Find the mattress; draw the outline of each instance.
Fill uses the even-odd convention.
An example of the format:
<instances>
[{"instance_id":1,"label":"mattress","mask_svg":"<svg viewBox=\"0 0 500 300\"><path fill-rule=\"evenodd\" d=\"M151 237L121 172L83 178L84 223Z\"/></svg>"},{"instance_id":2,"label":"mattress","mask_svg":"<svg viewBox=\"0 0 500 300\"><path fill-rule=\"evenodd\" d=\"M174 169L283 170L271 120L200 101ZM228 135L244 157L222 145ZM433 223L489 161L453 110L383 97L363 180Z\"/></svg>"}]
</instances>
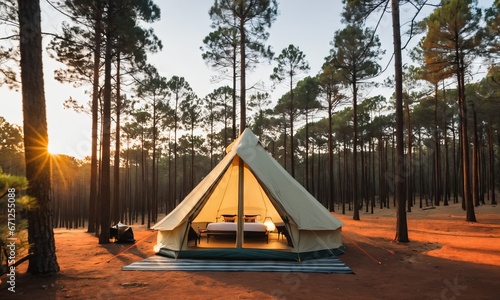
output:
<instances>
[{"instance_id":1,"label":"mattress","mask_svg":"<svg viewBox=\"0 0 500 300\"><path fill-rule=\"evenodd\" d=\"M237 223L227 222L221 222L219 223L211 223L207 225L207 230L210 231L236 231L237 229ZM247 232L266 232L267 230L267 226L263 223L244 223L244 231Z\"/></svg>"}]
</instances>

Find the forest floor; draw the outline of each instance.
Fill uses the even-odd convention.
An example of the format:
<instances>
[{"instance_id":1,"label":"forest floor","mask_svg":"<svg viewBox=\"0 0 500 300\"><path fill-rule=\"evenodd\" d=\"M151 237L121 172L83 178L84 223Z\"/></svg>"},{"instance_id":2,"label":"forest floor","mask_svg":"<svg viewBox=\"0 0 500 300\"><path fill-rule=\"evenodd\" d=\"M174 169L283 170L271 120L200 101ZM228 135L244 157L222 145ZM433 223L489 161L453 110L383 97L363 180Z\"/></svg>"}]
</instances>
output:
<instances>
[{"instance_id":1,"label":"forest floor","mask_svg":"<svg viewBox=\"0 0 500 300\"><path fill-rule=\"evenodd\" d=\"M354 221L351 214L334 214L344 222L343 237L348 252L340 257L355 273L354 275L305 273L243 272L185 272L121 271L121 267L153 255L154 234L140 226L133 226L135 237L140 242L120 255L114 256L130 246L122 244L97 245L97 238L81 229L72 230L56 229L55 234L58 262L62 271L56 275L41 277L26 274L27 262L17 268L16 294L8 292L5 275L1 278L0 299L206 299L336 299L499 299L500 291L500 206L485 205L475 208L478 223L468 223L459 203L445 207L441 206L427 210L415 208L408 215L408 222L410 243L405 244L392 242L395 234L395 209L376 210L375 214L361 213L361 221Z\"/></svg>"}]
</instances>

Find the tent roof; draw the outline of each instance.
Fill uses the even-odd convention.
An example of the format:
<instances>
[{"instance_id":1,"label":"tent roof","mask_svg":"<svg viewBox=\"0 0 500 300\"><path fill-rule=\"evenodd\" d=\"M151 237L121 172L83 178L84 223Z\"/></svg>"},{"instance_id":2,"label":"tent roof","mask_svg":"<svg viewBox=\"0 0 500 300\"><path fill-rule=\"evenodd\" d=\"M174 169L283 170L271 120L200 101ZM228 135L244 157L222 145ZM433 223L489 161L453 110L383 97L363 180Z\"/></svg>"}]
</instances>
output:
<instances>
[{"instance_id":1,"label":"tent roof","mask_svg":"<svg viewBox=\"0 0 500 300\"><path fill-rule=\"evenodd\" d=\"M191 216L193 211L197 209L199 204L215 187L237 156L243 160L261 184L263 189L269 196L272 203L277 206L289 216L291 222L295 223L300 230L336 230L342 226L342 222L336 218L323 206L301 185L266 151L252 131L248 128L228 147L226 156L185 198L173 211L151 228L158 230L172 230Z\"/></svg>"}]
</instances>

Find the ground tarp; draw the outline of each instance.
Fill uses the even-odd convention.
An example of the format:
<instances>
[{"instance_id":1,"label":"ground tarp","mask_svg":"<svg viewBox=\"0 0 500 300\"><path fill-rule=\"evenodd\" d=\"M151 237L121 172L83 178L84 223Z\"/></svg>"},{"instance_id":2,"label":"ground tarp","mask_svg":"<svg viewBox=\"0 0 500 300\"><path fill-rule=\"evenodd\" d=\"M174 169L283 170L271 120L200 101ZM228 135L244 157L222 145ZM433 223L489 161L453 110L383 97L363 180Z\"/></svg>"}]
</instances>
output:
<instances>
[{"instance_id":1,"label":"ground tarp","mask_svg":"<svg viewBox=\"0 0 500 300\"><path fill-rule=\"evenodd\" d=\"M292 272L315 273L340 274L353 274L353 271L339 259L336 257L332 257L317 259L312 259L300 262L294 261L278 261L266 260L262 261L254 260L210 260L188 259L174 259L157 255L121 268L125 271L225 271L248 272Z\"/></svg>"}]
</instances>

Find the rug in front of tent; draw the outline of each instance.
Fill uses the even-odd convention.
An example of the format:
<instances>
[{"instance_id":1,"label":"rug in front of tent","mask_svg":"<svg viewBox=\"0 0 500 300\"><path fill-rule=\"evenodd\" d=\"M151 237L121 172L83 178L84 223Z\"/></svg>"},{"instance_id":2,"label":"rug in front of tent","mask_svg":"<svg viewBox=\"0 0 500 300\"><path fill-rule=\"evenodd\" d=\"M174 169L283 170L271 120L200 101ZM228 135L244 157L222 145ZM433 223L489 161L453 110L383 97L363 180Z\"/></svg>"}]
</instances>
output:
<instances>
[{"instance_id":1,"label":"rug in front of tent","mask_svg":"<svg viewBox=\"0 0 500 300\"><path fill-rule=\"evenodd\" d=\"M339 274L353 274L353 272L346 264L336 257L306 260L301 262L293 261L272 261L268 260L264 261L224 260L181 259L175 259L157 255L131 264L122 268L125 271L234 271L238 272L242 271L257 272L293 272L316 273Z\"/></svg>"}]
</instances>

